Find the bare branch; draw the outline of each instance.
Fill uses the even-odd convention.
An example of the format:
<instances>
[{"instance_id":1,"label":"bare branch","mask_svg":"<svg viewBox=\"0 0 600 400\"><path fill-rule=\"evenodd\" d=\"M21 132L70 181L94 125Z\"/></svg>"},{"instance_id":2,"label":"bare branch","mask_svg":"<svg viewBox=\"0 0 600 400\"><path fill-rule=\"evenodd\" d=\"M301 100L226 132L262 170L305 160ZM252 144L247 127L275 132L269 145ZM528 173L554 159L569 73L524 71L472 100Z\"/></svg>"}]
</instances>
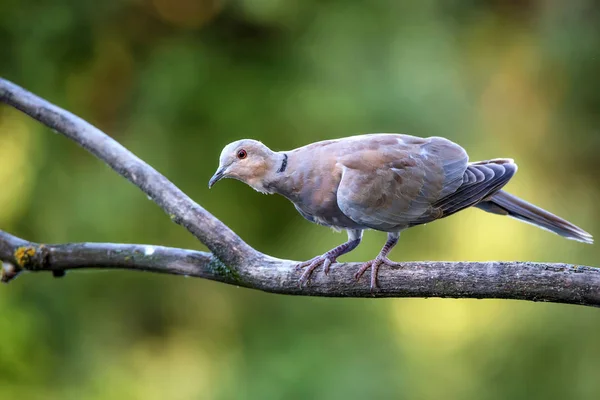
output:
<instances>
[{"instance_id":1,"label":"bare branch","mask_svg":"<svg viewBox=\"0 0 600 400\"><path fill-rule=\"evenodd\" d=\"M62 276L65 270L81 268L125 269L194 276L275 293L301 295L339 297L424 297L493 298L556 302L594 306L600 306L600 269L566 264L548 264L525 262L409 262L381 270L379 274L380 289L372 294L367 277L356 283L353 277L360 263L340 263L333 265L329 274L315 273L308 287L298 287L299 272L294 267L297 262L278 259L262 254L249 246L224 224L198 205L167 179L115 141L90 124L11 83L0 78L0 100L22 111L73 140L105 162L151 197L176 222L184 226L212 251L211 253L158 246L103 243L79 243L54 245L33 243L0 231L0 258L4 263L2 280L8 282L23 271L50 271L56 276Z\"/></svg>"},{"instance_id":2,"label":"bare branch","mask_svg":"<svg viewBox=\"0 0 600 400\"><path fill-rule=\"evenodd\" d=\"M16 277L19 272L26 271L51 271L57 276L62 276L65 270L85 268L116 269L125 269L201 277L213 280L223 280L223 274L213 274L210 266L213 257L210 253L158 246L127 244L99 243L78 243L54 245L44 245L26 241L15 237L0 230L0 258L12 266L8 275L4 274L1 281L8 282Z\"/></svg>"},{"instance_id":3,"label":"bare branch","mask_svg":"<svg viewBox=\"0 0 600 400\"><path fill-rule=\"evenodd\" d=\"M600 269L562 264L546 264L523 262L419 262L401 263L398 267L381 269L379 277L381 289L373 294L370 290L367 278L356 284L353 277L360 263L335 264L327 276L320 272L315 273L309 286L301 289L298 285L298 272L294 269L295 262L268 258L244 268L236 270L230 269L209 253L160 246L98 243L81 243L54 245L42 245L22 240L0 230L0 258L13 266L3 277L3 281L10 281L21 271L51 271L60 277L62 271L81 268L124 269L193 276L261 290L274 293L334 297L415 297L498 298L553 302L600 306Z\"/></svg>"}]
</instances>

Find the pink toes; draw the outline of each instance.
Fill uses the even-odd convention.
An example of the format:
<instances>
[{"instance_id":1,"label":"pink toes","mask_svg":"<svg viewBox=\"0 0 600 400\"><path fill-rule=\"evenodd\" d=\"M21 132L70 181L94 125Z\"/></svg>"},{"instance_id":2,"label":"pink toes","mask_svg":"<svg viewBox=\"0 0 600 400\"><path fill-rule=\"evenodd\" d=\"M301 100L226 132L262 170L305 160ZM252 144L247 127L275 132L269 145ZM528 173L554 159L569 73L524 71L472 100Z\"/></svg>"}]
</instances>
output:
<instances>
[{"instance_id":1,"label":"pink toes","mask_svg":"<svg viewBox=\"0 0 600 400\"><path fill-rule=\"evenodd\" d=\"M299 283L300 287L305 286L310 278L315 269L322 265L325 274L327 275L329 272L331 264L336 261L335 259L330 256L325 254L326 255L319 256L307 261L297 264L296 268L302 268L306 267L306 269L303 273L299 279Z\"/></svg>"}]
</instances>

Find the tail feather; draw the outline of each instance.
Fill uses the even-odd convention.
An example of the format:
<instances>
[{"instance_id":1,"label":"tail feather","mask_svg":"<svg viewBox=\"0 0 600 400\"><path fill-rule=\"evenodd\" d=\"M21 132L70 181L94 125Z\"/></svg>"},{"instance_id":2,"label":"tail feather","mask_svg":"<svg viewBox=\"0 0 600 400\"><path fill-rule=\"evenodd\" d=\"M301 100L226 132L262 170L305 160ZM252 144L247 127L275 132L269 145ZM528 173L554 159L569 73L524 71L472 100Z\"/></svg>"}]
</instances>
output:
<instances>
[{"instance_id":1,"label":"tail feather","mask_svg":"<svg viewBox=\"0 0 600 400\"><path fill-rule=\"evenodd\" d=\"M488 212L502 215L506 215L541 228L552 232L569 239L591 244L594 241L592 235L571 223L551 213L521 199L502 190L500 190L485 201L476 205L476 207Z\"/></svg>"}]
</instances>

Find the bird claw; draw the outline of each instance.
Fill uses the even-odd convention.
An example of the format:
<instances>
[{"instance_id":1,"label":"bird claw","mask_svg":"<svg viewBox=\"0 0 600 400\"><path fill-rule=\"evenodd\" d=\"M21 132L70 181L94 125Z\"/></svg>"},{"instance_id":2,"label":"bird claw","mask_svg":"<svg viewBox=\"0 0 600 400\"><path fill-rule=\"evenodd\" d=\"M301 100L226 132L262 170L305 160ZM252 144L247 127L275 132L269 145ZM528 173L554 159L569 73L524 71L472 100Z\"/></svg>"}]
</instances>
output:
<instances>
[{"instance_id":1,"label":"bird claw","mask_svg":"<svg viewBox=\"0 0 600 400\"><path fill-rule=\"evenodd\" d=\"M365 262L356 273L354 277L358 283L359 280L369 267L371 270L370 288L372 292L379 288L377 280L378 276L379 267L383 264L389 266L396 266L400 264L390 260L386 257L382 257L378 256L375 259Z\"/></svg>"},{"instance_id":2,"label":"bird claw","mask_svg":"<svg viewBox=\"0 0 600 400\"><path fill-rule=\"evenodd\" d=\"M325 275L328 275L330 267L332 263L336 262L336 258L329 255L325 254L320 256L314 257L314 258L296 265L296 268L302 268L306 267L306 270L302 274L299 279L299 283L300 287L305 286L310 278L313 272L318 266L322 264Z\"/></svg>"}]
</instances>

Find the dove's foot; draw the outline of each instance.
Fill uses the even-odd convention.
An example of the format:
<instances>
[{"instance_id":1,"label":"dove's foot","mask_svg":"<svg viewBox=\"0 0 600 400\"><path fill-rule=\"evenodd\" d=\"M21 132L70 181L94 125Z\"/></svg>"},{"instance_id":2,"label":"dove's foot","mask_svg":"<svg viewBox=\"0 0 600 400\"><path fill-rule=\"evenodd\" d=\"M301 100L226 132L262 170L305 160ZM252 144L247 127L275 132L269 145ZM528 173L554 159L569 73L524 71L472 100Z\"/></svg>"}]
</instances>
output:
<instances>
[{"instance_id":1,"label":"dove's foot","mask_svg":"<svg viewBox=\"0 0 600 400\"><path fill-rule=\"evenodd\" d=\"M365 262L357 272L354 277L358 281L366 271L367 269L371 268L371 278L370 287L372 292L379 287L377 281L379 267L383 264L390 266L396 266L400 263L396 263L388 259L387 256L392 249L398 242L399 234L398 232L390 232L388 235L387 241L377 257L370 261Z\"/></svg>"},{"instance_id":2,"label":"dove's foot","mask_svg":"<svg viewBox=\"0 0 600 400\"><path fill-rule=\"evenodd\" d=\"M377 282L379 267L383 264L389 266L398 266L399 264L388 259L387 257L380 255L373 260L365 262L357 272L354 276L357 281L360 279L367 269L371 268L371 275L370 284L371 292L378 288L378 282Z\"/></svg>"},{"instance_id":3,"label":"dove's foot","mask_svg":"<svg viewBox=\"0 0 600 400\"><path fill-rule=\"evenodd\" d=\"M296 265L297 268L306 268L299 279L299 283L300 287L305 286L310 278L314 270L321 265L323 266L323 270L326 275L328 274L330 265L336 262L337 257L332 255L329 252L322 255Z\"/></svg>"},{"instance_id":4,"label":"dove's foot","mask_svg":"<svg viewBox=\"0 0 600 400\"><path fill-rule=\"evenodd\" d=\"M348 230L348 241L329 251L322 255L296 265L297 268L306 268L299 279L299 283L300 287L305 286L310 278L314 270L322 264L324 272L327 276L331 264L336 262L337 258L351 251L358 246L362 237L362 230Z\"/></svg>"}]
</instances>

